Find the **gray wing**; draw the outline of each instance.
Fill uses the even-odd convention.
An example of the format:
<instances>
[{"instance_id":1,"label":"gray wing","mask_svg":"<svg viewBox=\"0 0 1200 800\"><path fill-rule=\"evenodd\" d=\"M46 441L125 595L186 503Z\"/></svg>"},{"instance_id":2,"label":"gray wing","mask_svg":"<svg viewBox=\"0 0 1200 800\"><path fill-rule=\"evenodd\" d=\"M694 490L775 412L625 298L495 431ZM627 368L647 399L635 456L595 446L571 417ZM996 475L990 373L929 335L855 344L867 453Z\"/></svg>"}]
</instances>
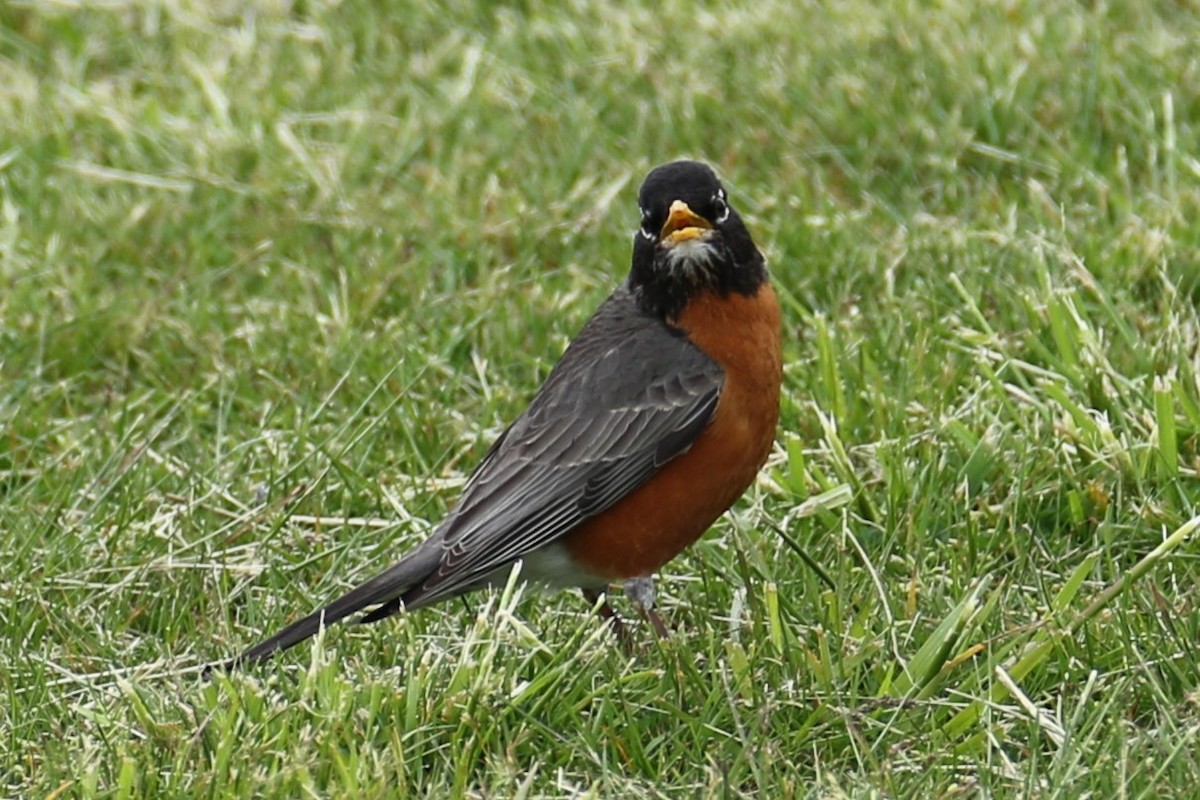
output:
<instances>
[{"instance_id":1,"label":"gray wing","mask_svg":"<svg viewBox=\"0 0 1200 800\"><path fill-rule=\"evenodd\" d=\"M475 588L492 572L565 535L589 517L602 513L651 477L664 464L688 449L713 416L725 376L719 366L676 330L641 312L627 289L621 287L601 307L565 352L526 412L493 445L466 486L459 502L429 539L398 562L336 600L293 623L224 664L226 670L291 647L327 626L369 607L378 606L361 618L365 623L385 617L405 606L411 608Z\"/></svg>"},{"instance_id":2,"label":"gray wing","mask_svg":"<svg viewBox=\"0 0 1200 800\"><path fill-rule=\"evenodd\" d=\"M404 592L404 605L411 607L465 591L490 573L563 536L588 518L601 513L649 479L662 465L688 449L712 417L725 378L719 366L677 330L641 312L624 287L605 302L568 348L527 410L496 442L468 483L459 502L423 547L440 548L439 564L426 580Z\"/></svg>"}]
</instances>

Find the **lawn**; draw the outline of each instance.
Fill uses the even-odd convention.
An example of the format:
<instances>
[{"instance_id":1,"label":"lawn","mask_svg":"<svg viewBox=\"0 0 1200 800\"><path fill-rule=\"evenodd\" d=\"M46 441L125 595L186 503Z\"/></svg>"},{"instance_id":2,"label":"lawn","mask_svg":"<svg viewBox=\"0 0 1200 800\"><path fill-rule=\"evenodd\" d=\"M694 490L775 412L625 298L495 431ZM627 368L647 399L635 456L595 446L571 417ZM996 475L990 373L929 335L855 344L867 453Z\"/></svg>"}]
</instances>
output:
<instances>
[{"instance_id":1,"label":"lawn","mask_svg":"<svg viewBox=\"0 0 1200 800\"><path fill-rule=\"evenodd\" d=\"M911 2L608 3L190 2L28 0L0 6L0 597L0 793L16 797L1194 797L1200 760L1200 561L1194 529L1200 508L1200 9L1190 0ZM205 682L200 667L231 655L380 570L431 530L495 435L522 409L569 339L628 269L639 180L652 165L686 155L713 163L769 259L785 314L785 385L778 445L759 483L659 580L670 640L637 627L638 652L626 657L576 592L546 596L519 584L371 626L338 626L275 661Z\"/></svg>"}]
</instances>

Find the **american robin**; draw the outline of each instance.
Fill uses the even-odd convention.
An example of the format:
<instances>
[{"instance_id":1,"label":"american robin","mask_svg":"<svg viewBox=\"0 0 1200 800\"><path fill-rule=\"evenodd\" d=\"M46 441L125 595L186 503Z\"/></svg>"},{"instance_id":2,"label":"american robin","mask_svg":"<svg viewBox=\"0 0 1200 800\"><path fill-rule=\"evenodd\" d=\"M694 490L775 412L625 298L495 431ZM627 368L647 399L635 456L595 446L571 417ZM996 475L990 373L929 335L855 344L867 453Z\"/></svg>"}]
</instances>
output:
<instances>
[{"instance_id":1,"label":"american robin","mask_svg":"<svg viewBox=\"0 0 1200 800\"><path fill-rule=\"evenodd\" d=\"M514 561L522 560L522 578L554 588L578 587L594 602L611 582L624 581L629 595L652 614L653 586L650 576L697 539L748 487L769 455L778 419L781 376L781 316L764 260L714 172L701 162L677 161L652 169L639 189L640 227L635 235L630 273L574 338L525 412L499 436L469 479L458 502L428 539L385 571L234 658L226 667L266 658L317 633L319 629L370 607L360 621L371 622L488 586L504 585ZM660 634L666 631L656 616L650 616Z\"/></svg>"}]
</instances>

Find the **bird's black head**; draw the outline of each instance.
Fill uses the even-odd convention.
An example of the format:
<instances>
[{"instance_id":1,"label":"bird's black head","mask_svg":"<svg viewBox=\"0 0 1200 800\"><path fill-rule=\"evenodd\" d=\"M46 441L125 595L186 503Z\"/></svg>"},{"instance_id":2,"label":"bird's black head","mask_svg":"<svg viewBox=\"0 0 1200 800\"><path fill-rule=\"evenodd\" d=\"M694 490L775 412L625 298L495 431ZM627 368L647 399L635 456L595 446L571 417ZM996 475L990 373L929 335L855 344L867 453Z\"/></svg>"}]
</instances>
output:
<instances>
[{"instance_id":1,"label":"bird's black head","mask_svg":"<svg viewBox=\"0 0 1200 800\"><path fill-rule=\"evenodd\" d=\"M700 162L676 161L657 167L647 175L639 191L640 227L635 235L630 284L641 305L648 311L664 318L675 318L694 294L707 288L725 294L735 292L752 295L767 278L765 262L740 217L731 207L724 189L712 169Z\"/></svg>"}]
</instances>

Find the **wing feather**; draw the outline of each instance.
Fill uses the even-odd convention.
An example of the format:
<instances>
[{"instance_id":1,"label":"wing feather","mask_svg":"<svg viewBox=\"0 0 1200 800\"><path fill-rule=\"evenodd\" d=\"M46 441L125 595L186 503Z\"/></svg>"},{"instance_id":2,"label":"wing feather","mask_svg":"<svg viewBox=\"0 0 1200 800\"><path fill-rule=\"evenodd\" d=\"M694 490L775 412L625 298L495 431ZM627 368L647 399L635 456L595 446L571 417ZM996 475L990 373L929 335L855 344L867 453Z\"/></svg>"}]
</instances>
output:
<instances>
[{"instance_id":1,"label":"wing feather","mask_svg":"<svg viewBox=\"0 0 1200 800\"><path fill-rule=\"evenodd\" d=\"M227 668L289 648L326 626L366 608L365 622L381 619L406 606L411 608L478 588L515 560L566 535L586 519L604 512L650 478L661 466L689 449L714 414L725 378L721 368L677 330L642 312L627 288L622 287L605 302L572 343L527 410L495 441L466 485L459 502L429 539L391 567L327 606L295 622L226 664Z\"/></svg>"},{"instance_id":2,"label":"wing feather","mask_svg":"<svg viewBox=\"0 0 1200 800\"><path fill-rule=\"evenodd\" d=\"M626 288L614 293L572 343L525 414L504 432L468 483L459 502L434 534L443 548L440 563L427 580L403 593L406 607L424 604L471 589L489 574L567 534L586 519L602 513L651 477L662 465L688 449L713 416L724 380L720 367L678 331L641 311Z\"/></svg>"}]
</instances>

